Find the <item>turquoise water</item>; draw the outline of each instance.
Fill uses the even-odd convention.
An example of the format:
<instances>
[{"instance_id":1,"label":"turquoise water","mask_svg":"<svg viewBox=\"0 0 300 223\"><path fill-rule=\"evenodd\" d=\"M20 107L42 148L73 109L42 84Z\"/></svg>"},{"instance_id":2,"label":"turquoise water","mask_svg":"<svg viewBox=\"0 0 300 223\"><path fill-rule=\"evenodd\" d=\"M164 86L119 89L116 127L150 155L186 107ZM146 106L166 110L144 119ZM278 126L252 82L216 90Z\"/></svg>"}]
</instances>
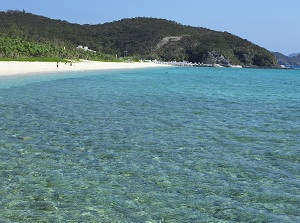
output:
<instances>
[{"instance_id":1,"label":"turquoise water","mask_svg":"<svg viewBox=\"0 0 300 223\"><path fill-rule=\"evenodd\" d=\"M189 68L175 68L91 72L0 77L0 222L173 222L300 222L300 70Z\"/></svg>"}]
</instances>

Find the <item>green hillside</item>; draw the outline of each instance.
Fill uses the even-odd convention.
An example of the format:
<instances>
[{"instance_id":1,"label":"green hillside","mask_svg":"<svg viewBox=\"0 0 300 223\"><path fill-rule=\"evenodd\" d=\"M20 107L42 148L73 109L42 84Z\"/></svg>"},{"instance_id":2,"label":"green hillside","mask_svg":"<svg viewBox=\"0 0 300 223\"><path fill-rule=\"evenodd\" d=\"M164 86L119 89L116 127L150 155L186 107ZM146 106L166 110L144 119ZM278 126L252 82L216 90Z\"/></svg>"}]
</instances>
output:
<instances>
[{"instance_id":1,"label":"green hillside","mask_svg":"<svg viewBox=\"0 0 300 223\"><path fill-rule=\"evenodd\" d=\"M140 59L155 59L167 61L173 60L206 63L217 63L222 65L235 64L246 66L271 67L277 67L278 65L274 56L267 50L238 37L226 32L218 32L204 28L187 26L163 19L139 17L139 18L125 19L109 23L94 25L85 25L73 24L65 21L55 20L25 12L15 11L9 11L5 12L0 12L0 57L54 57L76 59L80 58L89 59L101 59L112 60L117 57L130 57ZM31 45L41 49L32 51L23 46L16 49L16 47L8 48L6 44L11 41L26 46ZM98 53L95 53L75 48L79 45L86 46Z\"/></svg>"}]
</instances>

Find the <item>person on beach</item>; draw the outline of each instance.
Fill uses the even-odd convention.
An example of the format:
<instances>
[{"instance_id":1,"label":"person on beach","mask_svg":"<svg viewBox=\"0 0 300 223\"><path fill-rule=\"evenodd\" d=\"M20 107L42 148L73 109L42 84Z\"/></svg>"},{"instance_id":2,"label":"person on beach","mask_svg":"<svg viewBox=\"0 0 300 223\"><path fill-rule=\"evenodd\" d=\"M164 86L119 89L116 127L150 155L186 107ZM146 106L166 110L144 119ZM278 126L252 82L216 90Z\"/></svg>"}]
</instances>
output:
<instances>
[{"instance_id":1,"label":"person on beach","mask_svg":"<svg viewBox=\"0 0 300 223\"><path fill-rule=\"evenodd\" d=\"M57 63L57 69L58 67L58 61Z\"/></svg>"}]
</instances>

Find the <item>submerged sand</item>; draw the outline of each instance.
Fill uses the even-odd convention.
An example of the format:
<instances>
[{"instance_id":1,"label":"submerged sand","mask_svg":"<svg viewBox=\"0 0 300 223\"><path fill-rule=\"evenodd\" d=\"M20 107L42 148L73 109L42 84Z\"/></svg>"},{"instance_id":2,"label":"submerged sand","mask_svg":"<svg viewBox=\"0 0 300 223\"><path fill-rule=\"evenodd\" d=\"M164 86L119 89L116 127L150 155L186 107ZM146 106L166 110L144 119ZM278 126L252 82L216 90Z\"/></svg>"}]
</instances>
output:
<instances>
[{"instance_id":1,"label":"submerged sand","mask_svg":"<svg viewBox=\"0 0 300 223\"><path fill-rule=\"evenodd\" d=\"M58 67L56 62L17 62L11 61L13 62L0 62L0 75L15 75L19 74L38 73L62 72L80 71L97 70L123 69L146 68L168 66L166 65L158 64L150 62L132 62L128 63L116 62L102 62L88 61L84 61L73 63L58 63Z\"/></svg>"}]
</instances>

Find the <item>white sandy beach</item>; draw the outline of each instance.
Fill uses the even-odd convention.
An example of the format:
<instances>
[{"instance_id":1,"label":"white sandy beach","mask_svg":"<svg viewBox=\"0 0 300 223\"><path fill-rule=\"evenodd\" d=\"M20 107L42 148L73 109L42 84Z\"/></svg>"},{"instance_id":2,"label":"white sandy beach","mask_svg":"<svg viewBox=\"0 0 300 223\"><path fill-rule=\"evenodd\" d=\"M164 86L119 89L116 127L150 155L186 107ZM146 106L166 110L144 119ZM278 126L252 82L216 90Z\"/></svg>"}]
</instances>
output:
<instances>
[{"instance_id":1,"label":"white sandy beach","mask_svg":"<svg viewBox=\"0 0 300 223\"><path fill-rule=\"evenodd\" d=\"M63 72L79 71L98 70L122 69L146 68L168 66L168 65L157 64L150 62L133 62L127 63L123 62L105 62L85 61L73 63L71 67L70 63L66 63L68 64L62 63L58 63L58 68L56 62L15 62L0 62L0 75L15 75L33 73L40 73Z\"/></svg>"}]
</instances>

